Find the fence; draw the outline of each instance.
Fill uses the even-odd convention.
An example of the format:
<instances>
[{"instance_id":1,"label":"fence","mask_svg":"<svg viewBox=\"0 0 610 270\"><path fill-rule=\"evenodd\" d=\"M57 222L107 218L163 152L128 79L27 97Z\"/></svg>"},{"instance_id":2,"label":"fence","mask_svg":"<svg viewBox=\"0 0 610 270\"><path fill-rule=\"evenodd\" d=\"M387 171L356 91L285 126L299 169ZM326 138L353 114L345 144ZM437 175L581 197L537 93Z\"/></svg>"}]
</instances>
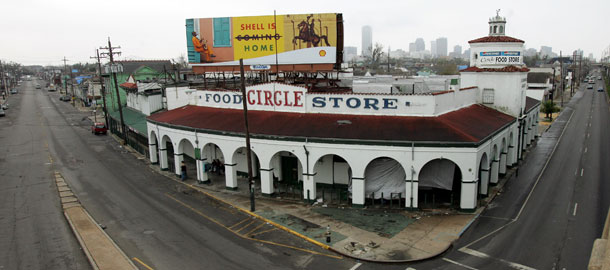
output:
<instances>
[{"instance_id":1,"label":"fence","mask_svg":"<svg viewBox=\"0 0 610 270\"><path fill-rule=\"evenodd\" d=\"M397 193L390 193L390 199L384 199L384 192L376 193L380 195L380 199L375 199L375 192L371 192L368 196L365 197L365 205L378 207L381 208L385 207L390 208L401 208L405 206L403 199L403 192Z\"/></svg>"}]
</instances>

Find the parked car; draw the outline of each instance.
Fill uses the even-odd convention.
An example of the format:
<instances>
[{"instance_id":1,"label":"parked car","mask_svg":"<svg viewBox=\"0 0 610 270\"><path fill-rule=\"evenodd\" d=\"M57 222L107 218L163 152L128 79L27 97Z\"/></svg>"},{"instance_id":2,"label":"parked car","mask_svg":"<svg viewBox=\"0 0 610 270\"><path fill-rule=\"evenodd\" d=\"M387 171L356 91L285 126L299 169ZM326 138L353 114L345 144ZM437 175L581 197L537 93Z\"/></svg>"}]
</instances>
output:
<instances>
[{"instance_id":1,"label":"parked car","mask_svg":"<svg viewBox=\"0 0 610 270\"><path fill-rule=\"evenodd\" d=\"M41 89L41 87L38 83L36 86L36 89Z\"/></svg>"},{"instance_id":2,"label":"parked car","mask_svg":"<svg viewBox=\"0 0 610 270\"><path fill-rule=\"evenodd\" d=\"M10 93L13 94L17 94L18 93L17 89L14 88L10 90Z\"/></svg>"},{"instance_id":3,"label":"parked car","mask_svg":"<svg viewBox=\"0 0 610 270\"><path fill-rule=\"evenodd\" d=\"M91 127L91 132L94 134L99 134L97 133L103 134L107 134L107 128L104 123L98 122L96 123L94 123Z\"/></svg>"},{"instance_id":4,"label":"parked car","mask_svg":"<svg viewBox=\"0 0 610 270\"><path fill-rule=\"evenodd\" d=\"M597 91L600 92L604 92L604 91L603 87L599 87Z\"/></svg>"},{"instance_id":5,"label":"parked car","mask_svg":"<svg viewBox=\"0 0 610 270\"><path fill-rule=\"evenodd\" d=\"M9 104L7 103L3 103L5 104L2 104L0 108L4 109L2 110L7 110L9 108Z\"/></svg>"},{"instance_id":6,"label":"parked car","mask_svg":"<svg viewBox=\"0 0 610 270\"><path fill-rule=\"evenodd\" d=\"M5 113L3 109L1 107L0 110L0 117L4 117L5 115Z\"/></svg>"},{"instance_id":7,"label":"parked car","mask_svg":"<svg viewBox=\"0 0 610 270\"><path fill-rule=\"evenodd\" d=\"M602 80L602 77L600 76L598 76L598 80Z\"/></svg>"},{"instance_id":8,"label":"parked car","mask_svg":"<svg viewBox=\"0 0 610 270\"><path fill-rule=\"evenodd\" d=\"M61 95L59 99L60 101L64 101L66 102L71 100L71 97L68 95L63 95L62 96Z\"/></svg>"},{"instance_id":9,"label":"parked car","mask_svg":"<svg viewBox=\"0 0 610 270\"><path fill-rule=\"evenodd\" d=\"M588 84L587 87L587 89L593 89L593 85L592 84Z\"/></svg>"}]
</instances>

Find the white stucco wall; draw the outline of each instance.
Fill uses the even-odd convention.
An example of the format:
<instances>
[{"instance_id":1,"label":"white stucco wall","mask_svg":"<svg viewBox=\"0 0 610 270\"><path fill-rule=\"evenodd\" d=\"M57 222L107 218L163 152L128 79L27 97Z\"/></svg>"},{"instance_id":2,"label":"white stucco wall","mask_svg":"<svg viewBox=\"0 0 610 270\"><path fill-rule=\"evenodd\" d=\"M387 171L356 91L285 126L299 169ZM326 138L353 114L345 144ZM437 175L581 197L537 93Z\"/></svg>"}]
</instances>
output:
<instances>
[{"instance_id":1,"label":"white stucco wall","mask_svg":"<svg viewBox=\"0 0 610 270\"><path fill-rule=\"evenodd\" d=\"M478 87L477 99L477 103L482 103L482 97L484 89L487 88L494 89L494 104L484 104L495 109L516 117L520 115L521 111L525 105L527 81L527 73L523 72L461 72L462 83L462 87L469 87L474 86Z\"/></svg>"}]
</instances>

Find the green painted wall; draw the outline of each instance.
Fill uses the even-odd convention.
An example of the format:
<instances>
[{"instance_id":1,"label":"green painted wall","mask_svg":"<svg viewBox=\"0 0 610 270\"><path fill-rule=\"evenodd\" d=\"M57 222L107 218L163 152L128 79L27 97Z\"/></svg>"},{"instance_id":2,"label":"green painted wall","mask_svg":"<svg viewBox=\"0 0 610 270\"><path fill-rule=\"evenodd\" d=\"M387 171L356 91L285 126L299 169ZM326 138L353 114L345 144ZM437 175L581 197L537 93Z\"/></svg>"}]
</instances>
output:
<instances>
[{"instance_id":1,"label":"green painted wall","mask_svg":"<svg viewBox=\"0 0 610 270\"><path fill-rule=\"evenodd\" d=\"M108 109L110 112L114 111L118 111L118 104L116 96L116 87L113 80L112 76L107 76L109 77L105 77L106 93L106 100ZM164 79L167 75L162 72L158 72L146 66L142 66L133 73L135 80L143 80ZM117 81L119 85L127 81L127 80L131 74L123 73L116 73ZM119 87L119 95L122 106L126 106L126 91ZM168 72L167 77L169 78L171 76Z\"/></svg>"}]
</instances>

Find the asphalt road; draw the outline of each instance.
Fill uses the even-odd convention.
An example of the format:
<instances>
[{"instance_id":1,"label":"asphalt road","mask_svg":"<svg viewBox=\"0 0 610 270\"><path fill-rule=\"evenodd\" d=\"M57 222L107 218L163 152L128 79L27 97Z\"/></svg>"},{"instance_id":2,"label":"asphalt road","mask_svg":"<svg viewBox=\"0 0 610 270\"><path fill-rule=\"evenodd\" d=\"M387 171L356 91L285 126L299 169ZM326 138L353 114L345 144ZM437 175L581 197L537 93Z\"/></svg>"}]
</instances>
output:
<instances>
[{"instance_id":1,"label":"asphalt road","mask_svg":"<svg viewBox=\"0 0 610 270\"><path fill-rule=\"evenodd\" d=\"M86 209L140 269L251 269L349 269L356 263L352 260L340 257L333 253L246 215L228 206L190 190L153 170L146 160L137 159L109 136L91 134L88 114L77 110L67 102L59 101L59 93L49 93L26 84L26 88L17 99L22 105L9 108L9 118L3 119L2 130L2 178L10 178L10 182L2 181L0 244L3 256L0 269L80 269L89 267L62 215L52 176L54 171L60 172Z\"/></svg>"},{"instance_id":2,"label":"asphalt road","mask_svg":"<svg viewBox=\"0 0 610 270\"><path fill-rule=\"evenodd\" d=\"M89 264L64 217L53 177L49 147L47 143L53 135L50 131L45 115L54 108L50 100L38 90L34 90L34 82L24 82L18 94L10 96L8 101L10 105L5 117L0 118L0 269L91 269ZM53 129L66 129L66 125L58 124Z\"/></svg>"}]
</instances>

